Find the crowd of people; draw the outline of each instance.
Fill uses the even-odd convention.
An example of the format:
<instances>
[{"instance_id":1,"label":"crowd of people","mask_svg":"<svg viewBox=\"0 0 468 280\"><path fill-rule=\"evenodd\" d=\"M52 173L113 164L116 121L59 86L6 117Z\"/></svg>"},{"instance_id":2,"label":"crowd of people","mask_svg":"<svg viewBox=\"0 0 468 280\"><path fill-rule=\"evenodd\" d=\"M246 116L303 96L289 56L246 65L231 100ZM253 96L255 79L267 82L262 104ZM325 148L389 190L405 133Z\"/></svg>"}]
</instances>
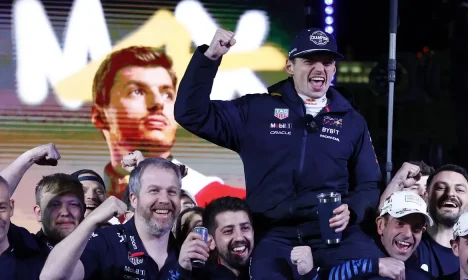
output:
<instances>
[{"instance_id":1,"label":"crowd of people","mask_svg":"<svg viewBox=\"0 0 468 280\"><path fill-rule=\"evenodd\" d=\"M236 42L232 32L219 28L210 45L198 46L181 82L174 105L174 120L190 132L211 142L237 152L243 161L246 181L246 191L242 192L219 181L204 181L195 193L183 182L193 171L170 156L176 126L167 125L168 132L161 128L161 119L146 120L158 130L154 135L142 128L142 135L148 138L173 136L167 142L167 153L157 155L123 145L121 139L133 138L122 128L119 136L113 135L121 120L116 114L121 103L105 94L116 91L115 96L126 98L113 83L127 65L167 72L168 86L155 85L169 100L175 87L175 77L168 69L171 63L159 57L149 67L147 62L121 61L116 71L111 70L109 61L142 50L131 47L110 56L101 66L94 83L93 123L102 130L111 150L111 163L107 166L104 180L96 171L85 169L69 174L60 173L60 149L51 143L26 151L0 172L0 279L166 279L170 280L231 279L468 279L468 173L463 167L449 164L434 169L423 162L405 162L386 187L381 188L381 174L365 119L330 85L336 70L335 61L344 57L337 51L335 39L321 29L303 29L292 43L286 64L289 78L270 87L268 94L253 94L231 101L210 101L211 88L222 58ZM57 173L45 176L36 184L34 214L42 229L34 234L11 222L14 212L14 202L11 198L23 176L34 164L57 166ZM340 193L341 201L324 225L317 195L328 192ZM325 242L321 231L325 226L342 235L340 240L332 244ZM144 95L143 90L130 88L131 94ZM206 235L199 231L200 227L206 228ZM209 195L200 194L210 188ZM136 121L132 128L140 126Z\"/></svg>"}]
</instances>

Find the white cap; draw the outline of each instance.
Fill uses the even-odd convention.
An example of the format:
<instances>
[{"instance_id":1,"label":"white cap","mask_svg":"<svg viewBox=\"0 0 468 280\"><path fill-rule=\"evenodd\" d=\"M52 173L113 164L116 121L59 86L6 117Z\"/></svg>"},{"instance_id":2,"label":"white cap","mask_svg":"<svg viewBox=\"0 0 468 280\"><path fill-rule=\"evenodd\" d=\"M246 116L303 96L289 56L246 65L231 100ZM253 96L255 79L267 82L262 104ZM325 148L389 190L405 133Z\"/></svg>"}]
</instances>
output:
<instances>
[{"instance_id":1,"label":"white cap","mask_svg":"<svg viewBox=\"0 0 468 280\"><path fill-rule=\"evenodd\" d=\"M468 235L468 212L466 212L461 215L456 223L453 228L454 232L453 234L453 238L454 240L458 237L463 237L467 235Z\"/></svg>"},{"instance_id":2,"label":"white cap","mask_svg":"<svg viewBox=\"0 0 468 280\"><path fill-rule=\"evenodd\" d=\"M427 212L427 206L424 200L418 195L412 192L406 191L399 191L391 194L385 201L383 206L381 210L380 216L384 216L385 214L389 214L393 217L398 218L411 214L415 213L419 213L424 215L426 219L426 225L433 226L433 221Z\"/></svg>"},{"instance_id":3,"label":"white cap","mask_svg":"<svg viewBox=\"0 0 468 280\"><path fill-rule=\"evenodd\" d=\"M198 204L194 196L188 191L184 189L181 189L181 196L185 195L186 196L188 197L194 202L195 206L198 206Z\"/></svg>"}]
</instances>

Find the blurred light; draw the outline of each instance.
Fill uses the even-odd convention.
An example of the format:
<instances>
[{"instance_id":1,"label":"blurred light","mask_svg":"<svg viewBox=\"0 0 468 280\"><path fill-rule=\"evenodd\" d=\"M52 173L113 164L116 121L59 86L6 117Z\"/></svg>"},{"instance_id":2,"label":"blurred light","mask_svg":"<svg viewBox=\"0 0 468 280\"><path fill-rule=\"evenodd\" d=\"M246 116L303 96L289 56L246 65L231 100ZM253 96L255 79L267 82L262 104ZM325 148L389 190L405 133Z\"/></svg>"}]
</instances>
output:
<instances>
[{"instance_id":1,"label":"blurred light","mask_svg":"<svg viewBox=\"0 0 468 280\"><path fill-rule=\"evenodd\" d=\"M329 25L333 24L334 20L332 16L327 16L325 19L325 23Z\"/></svg>"},{"instance_id":2,"label":"blurred light","mask_svg":"<svg viewBox=\"0 0 468 280\"><path fill-rule=\"evenodd\" d=\"M362 72L362 68L358 65L354 65L356 66L352 66L351 71L353 73L360 73Z\"/></svg>"},{"instance_id":3,"label":"blurred light","mask_svg":"<svg viewBox=\"0 0 468 280\"><path fill-rule=\"evenodd\" d=\"M422 52L417 52L417 56L418 58L422 58L423 55Z\"/></svg>"},{"instance_id":4,"label":"blurred light","mask_svg":"<svg viewBox=\"0 0 468 280\"><path fill-rule=\"evenodd\" d=\"M333 14L334 10L333 7L329 6L328 5L325 9L325 13L329 15Z\"/></svg>"},{"instance_id":5,"label":"blurred light","mask_svg":"<svg viewBox=\"0 0 468 280\"><path fill-rule=\"evenodd\" d=\"M332 5L333 4L333 0L326 0L323 2L327 5Z\"/></svg>"},{"instance_id":6,"label":"blurred light","mask_svg":"<svg viewBox=\"0 0 468 280\"><path fill-rule=\"evenodd\" d=\"M334 31L334 30L332 26L326 26L325 28L325 32L330 33L328 34L332 34Z\"/></svg>"},{"instance_id":7,"label":"blurred light","mask_svg":"<svg viewBox=\"0 0 468 280\"><path fill-rule=\"evenodd\" d=\"M423 52L428 52L429 50L429 49L426 45L423 49Z\"/></svg>"}]
</instances>

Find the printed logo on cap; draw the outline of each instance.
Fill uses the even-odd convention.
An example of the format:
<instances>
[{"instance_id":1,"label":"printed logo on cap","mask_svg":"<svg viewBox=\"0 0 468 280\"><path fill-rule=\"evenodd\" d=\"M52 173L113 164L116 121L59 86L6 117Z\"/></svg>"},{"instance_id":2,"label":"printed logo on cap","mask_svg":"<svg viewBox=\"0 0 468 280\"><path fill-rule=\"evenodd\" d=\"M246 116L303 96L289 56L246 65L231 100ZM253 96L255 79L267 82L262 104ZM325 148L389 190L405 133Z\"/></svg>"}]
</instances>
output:
<instances>
[{"instance_id":1,"label":"printed logo on cap","mask_svg":"<svg viewBox=\"0 0 468 280\"><path fill-rule=\"evenodd\" d=\"M329 43L329 39L327 35L324 32L320 31L314 31L310 36L310 41L311 41L315 44L321 46L325 45Z\"/></svg>"}]
</instances>

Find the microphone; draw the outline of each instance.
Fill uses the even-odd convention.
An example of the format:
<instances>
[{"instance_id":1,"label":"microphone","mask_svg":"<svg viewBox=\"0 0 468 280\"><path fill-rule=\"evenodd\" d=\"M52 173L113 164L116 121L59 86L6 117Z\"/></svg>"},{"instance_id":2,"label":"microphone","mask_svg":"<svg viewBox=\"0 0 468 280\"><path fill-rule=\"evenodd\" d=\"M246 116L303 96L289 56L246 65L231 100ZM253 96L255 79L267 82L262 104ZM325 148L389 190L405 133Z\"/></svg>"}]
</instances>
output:
<instances>
[{"instance_id":1,"label":"microphone","mask_svg":"<svg viewBox=\"0 0 468 280\"><path fill-rule=\"evenodd\" d=\"M305 117L306 128L309 133L313 133L318 131L320 128L320 119L316 119L311 115L310 114L306 114Z\"/></svg>"}]
</instances>

